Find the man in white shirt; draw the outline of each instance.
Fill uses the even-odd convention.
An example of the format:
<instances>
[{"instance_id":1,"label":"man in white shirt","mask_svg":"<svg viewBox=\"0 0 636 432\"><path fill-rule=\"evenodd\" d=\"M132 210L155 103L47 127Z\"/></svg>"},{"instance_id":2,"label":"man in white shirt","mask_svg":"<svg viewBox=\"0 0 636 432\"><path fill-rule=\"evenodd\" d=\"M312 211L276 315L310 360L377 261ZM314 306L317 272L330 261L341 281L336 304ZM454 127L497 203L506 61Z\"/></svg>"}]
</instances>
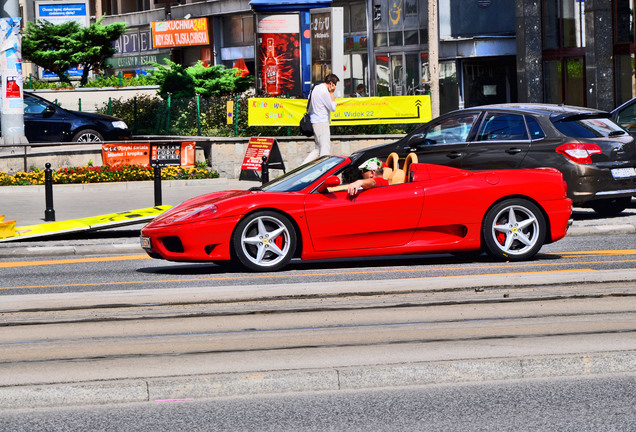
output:
<instances>
[{"instance_id":1,"label":"man in white shirt","mask_svg":"<svg viewBox=\"0 0 636 432\"><path fill-rule=\"evenodd\" d=\"M330 74L326 76L324 83L319 84L314 87L311 93L311 100L308 110L314 131L315 149L311 151L303 163L311 161L321 156L331 154L330 141L330 114L336 110L335 93L336 85L340 79L334 74Z\"/></svg>"}]
</instances>

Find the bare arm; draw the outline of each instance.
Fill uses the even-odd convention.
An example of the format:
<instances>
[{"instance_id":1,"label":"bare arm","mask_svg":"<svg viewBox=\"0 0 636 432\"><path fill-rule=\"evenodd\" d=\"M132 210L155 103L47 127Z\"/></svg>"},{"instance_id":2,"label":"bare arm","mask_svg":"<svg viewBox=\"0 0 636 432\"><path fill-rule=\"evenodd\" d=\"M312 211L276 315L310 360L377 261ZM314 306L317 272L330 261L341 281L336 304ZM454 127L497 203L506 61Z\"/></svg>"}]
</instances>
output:
<instances>
[{"instance_id":1,"label":"bare arm","mask_svg":"<svg viewBox=\"0 0 636 432\"><path fill-rule=\"evenodd\" d=\"M354 182L349 185L347 189L349 195L356 195L361 187L363 189L368 189L376 187L376 182L374 178L369 178L367 179L361 179Z\"/></svg>"}]
</instances>

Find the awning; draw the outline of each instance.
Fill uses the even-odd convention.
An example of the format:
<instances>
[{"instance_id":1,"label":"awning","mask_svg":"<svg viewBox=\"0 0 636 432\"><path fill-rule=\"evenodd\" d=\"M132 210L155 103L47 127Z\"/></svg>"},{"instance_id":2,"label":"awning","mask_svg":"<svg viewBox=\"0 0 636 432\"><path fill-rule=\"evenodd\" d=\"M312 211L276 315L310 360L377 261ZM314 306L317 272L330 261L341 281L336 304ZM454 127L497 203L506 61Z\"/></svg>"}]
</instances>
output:
<instances>
[{"instance_id":1,"label":"awning","mask_svg":"<svg viewBox=\"0 0 636 432\"><path fill-rule=\"evenodd\" d=\"M249 3L253 10L268 11L285 11L304 10L316 8L332 7L332 0L251 0Z\"/></svg>"}]
</instances>

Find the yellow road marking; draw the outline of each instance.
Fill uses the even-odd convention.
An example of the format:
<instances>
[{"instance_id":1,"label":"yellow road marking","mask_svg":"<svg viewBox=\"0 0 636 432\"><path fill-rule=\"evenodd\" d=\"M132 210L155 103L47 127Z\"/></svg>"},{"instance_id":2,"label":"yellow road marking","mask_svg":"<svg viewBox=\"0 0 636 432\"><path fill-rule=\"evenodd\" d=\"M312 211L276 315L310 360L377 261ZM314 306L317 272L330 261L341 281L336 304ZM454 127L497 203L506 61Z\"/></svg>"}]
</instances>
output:
<instances>
[{"instance_id":1,"label":"yellow road marking","mask_svg":"<svg viewBox=\"0 0 636 432\"><path fill-rule=\"evenodd\" d=\"M92 283L70 284L42 285L30 286L4 287L0 287L0 290L21 289L51 288L66 287L110 286L108 285L136 284L159 283L193 282L200 281L212 281L265 278L266 276L253 275L255 276L239 276L204 278L173 279L157 280L129 281ZM593 269L584 268L581 269L546 270L531 272L509 272L501 273L479 274L452 275L423 277L401 278L404 279L425 279L436 278L459 277L492 276L522 275L535 274L563 273L580 272L587 272L596 271ZM342 275L362 273L364 274L373 273L388 273L392 271L376 271L374 272L358 272L305 274L283 275L276 275L273 277L283 278L287 278L299 276L303 277L333 275ZM428 271L426 269L421 270Z\"/></svg>"},{"instance_id":2,"label":"yellow road marking","mask_svg":"<svg viewBox=\"0 0 636 432\"><path fill-rule=\"evenodd\" d=\"M108 261L122 261L131 260L150 259L149 255L142 255L113 256L109 257L83 258L56 260L34 261L8 262L9 263L0 263L0 268L7 268L22 267L46 265L70 264L81 263L86 263Z\"/></svg>"},{"instance_id":3,"label":"yellow road marking","mask_svg":"<svg viewBox=\"0 0 636 432\"><path fill-rule=\"evenodd\" d=\"M585 251L559 252L551 253L547 253L547 255L552 255L575 256L595 256L618 255L632 255L636 254L636 249L627 249L623 250L607 250Z\"/></svg>"},{"instance_id":4,"label":"yellow road marking","mask_svg":"<svg viewBox=\"0 0 636 432\"><path fill-rule=\"evenodd\" d=\"M137 260L150 259L149 255L143 254L137 255L116 256L87 258L78 258L58 260L30 261L25 261L0 263L0 268L26 267L29 266L50 265L84 263L108 261L116 261ZM555 252L547 253L544 255L577 256L586 256L584 257L597 256L626 255L636 255L636 249L625 249L623 250L609 250L589 251ZM531 263L527 264L514 264L518 266L530 266L539 265L536 263ZM490 268L488 267L470 267L473 268ZM628 261L613 261L616 262L630 262ZM363 273L369 273L367 270ZM556 265L554 264L545 264L548 265Z\"/></svg>"}]
</instances>

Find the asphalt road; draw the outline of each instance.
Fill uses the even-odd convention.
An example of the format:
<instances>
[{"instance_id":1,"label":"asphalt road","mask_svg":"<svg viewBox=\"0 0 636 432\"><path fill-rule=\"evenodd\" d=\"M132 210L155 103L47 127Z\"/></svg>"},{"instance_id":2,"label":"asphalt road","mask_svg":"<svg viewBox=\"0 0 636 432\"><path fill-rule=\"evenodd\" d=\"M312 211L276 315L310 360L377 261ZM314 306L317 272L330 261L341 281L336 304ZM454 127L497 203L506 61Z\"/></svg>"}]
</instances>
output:
<instances>
[{"instance_id":1,"label":"asphalt road","mask_svg":"<svg viewBox=\"0 0 636 432\"><path fill-rule=\"evenodd\" d=\"M65 257L5 261L0 264L3 273L0 354L0 407L39 406L219 397L231 395L332 390L516 378L631 372L636 371L636 301L636 250L626 248L631 238L623 236L586 237L581 235L550 246L536 260L520 263L497 263L483 257L476 260L459 259L450 255L369 261L299 263L286 271L272 274L240 273L209 265L178 264L148 259L144 255Z\"/></svg>"},{"instance_id":2,"label":"asphalt road","mask_svg":"<svg viewBox=\"0 0 636 432\"><path fill-rule=\"evenodd\" d=\"M633 390L636 380L633 375L578 377L454 384L387 389L301 393L206 400L161 400L150 403L100 406L94 407L7 411L0 413L0 429L6 432L41 431L57 432L70 431L147 432L164 431L274 431L278 432L325 431L409 431L503 431L519 432L556 431L632 432L636 423L636 394Z\"/></svg>"}]
</instances>

